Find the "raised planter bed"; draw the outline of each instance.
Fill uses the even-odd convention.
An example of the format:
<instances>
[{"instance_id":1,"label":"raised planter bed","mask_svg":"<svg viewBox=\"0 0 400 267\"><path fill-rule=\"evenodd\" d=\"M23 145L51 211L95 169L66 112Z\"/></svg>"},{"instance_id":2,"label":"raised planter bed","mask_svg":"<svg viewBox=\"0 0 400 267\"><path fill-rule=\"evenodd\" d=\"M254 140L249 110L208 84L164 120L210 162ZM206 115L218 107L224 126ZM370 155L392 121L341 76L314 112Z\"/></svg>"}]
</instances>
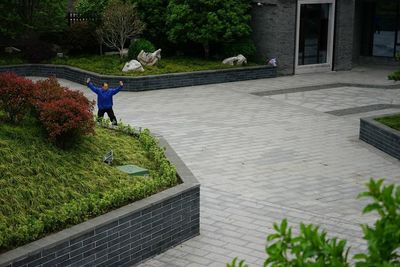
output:
<instances>
[{"instance_id":1,"label":"raised planter bed","mask_svg":"<svg viewBox=\"0 0 400 267\"><path fill-rule=\"evenodd\" d=\"M160 75L136 77L120 76L102 75L70 66L45 64L25 64L21 65L16 65L0 66L0 72L11 71L24 76L38 76L43 77L54 76L72 81L77 83L84 84L87 77L91 77L93 82L99 84L103 82L108 82L112 85L117 85L120 79L124 81L124 90L131 91L140 91L181 87L230 82L277 77L277 72L275 67L265 66L247 67L230 69L201 71L186 73L164 74Z\"/></svg>"},{"instance_id":2,"label":"raised planter bed","mask_svg":"<svg viewBox=\"0 0 400 267\"><path fill-rule=\"evenodd\" d=\"M67 266L130 266L162 252L178 244L199 234L199 208L200 186L194 176L164 139L160 137L160 145L166 148L166 156L176 166L177 172L182 181L179 185L156 194L70 228L51 235L0 255L0 267Z\"/></svg>"},{"instance_id":3,"label":"raised planter bed","mask_svg":"<svg viewBox=\"0 0 400 267\"><path fill-rule=\"evenodd\" d=\"M400 160L400 132L385 125L377 121L376 122L376 118L385 117L381 115L377 116L365 118L361 118L360 125L360 139L372 145L390 155ZM390 115L384 115L389 117Z\"/></svg>"}]
</instances>

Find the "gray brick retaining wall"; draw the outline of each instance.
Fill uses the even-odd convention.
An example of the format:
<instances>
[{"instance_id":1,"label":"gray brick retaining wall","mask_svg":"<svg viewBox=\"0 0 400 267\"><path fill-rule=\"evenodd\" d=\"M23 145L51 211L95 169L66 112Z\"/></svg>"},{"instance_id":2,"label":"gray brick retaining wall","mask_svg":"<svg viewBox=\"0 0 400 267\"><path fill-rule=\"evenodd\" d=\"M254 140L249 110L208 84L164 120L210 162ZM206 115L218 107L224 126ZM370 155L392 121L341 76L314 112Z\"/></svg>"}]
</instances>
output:
<instances>
[{"instance_id":1,"label":"gray brick retaining wall","mask_svg":"<svg viewBox=\"0 0 400 267\"><path fill-rule=\"evenodd\" d=\"M131 204L80 224L0 255L0 267L69 266L131 266L199 234L199 208L200 186L190 171L171 148L166 141L160 138L161 145L167 148L166 153L170 161L174 164L183 183L173 188L168 189L150 197Z\"/></svg>"},{"instance_id":2,"label":"gray brick retaining wall","mask_svg":"<svg viewBox=\"0 0 400 267\"><path fill-rule=\"evenodd\" d=\"M131 91L139 91L161 89L211 84L229 82L276 77L276 69L269 66L262 66L248 67L220 70L198 71L199 72L184 73L168 74L149 76L138 77L120 76L102 75L70 66L45 64L24 64L22 65L0 66L0 72L11 71L23 76L34 76L47 77L53 75L59 78L67 79L77 83L84 84L87 77L91 77L93 82L97 84L104 82L109 82L111 86L116 86L121 79L125 82L124 90Z\"/></svg>"},{"instance_id":3,"label":"gray brick retaining wall","mask_svg":"<svg viewBox=\"0 0 400 267\"><path fill-rule=\"evenodd\" d=\"M383 116L381 115L379 116L366 118L362 118L360 124L360 139L374 146L388 154L400 160L400 132L376 121L375 119Z\"/></svg>"}]
</instances>

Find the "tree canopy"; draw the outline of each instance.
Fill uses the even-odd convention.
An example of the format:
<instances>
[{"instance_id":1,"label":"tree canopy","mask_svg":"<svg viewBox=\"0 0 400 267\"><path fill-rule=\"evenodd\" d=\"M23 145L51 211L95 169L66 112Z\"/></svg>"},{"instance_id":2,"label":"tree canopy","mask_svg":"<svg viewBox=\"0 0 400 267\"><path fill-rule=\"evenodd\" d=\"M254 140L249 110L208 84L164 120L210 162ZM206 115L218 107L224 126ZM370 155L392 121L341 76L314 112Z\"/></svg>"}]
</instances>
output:
<instances>
[{"instance_id":1,"label":"tree canopy","mask_svg":"<svg viewBox=\"0 0 400 267\"><path fill-rule=\"evenodd\" d=\"M204 48L205 56L209 57L209 46L211 42L228 42L241 37L249 36L251 30L249 22L251 18L249 10L250 6L249 0L169 0L167 19L168 33L169 40L175 43L191 41L201 44Z\"/></svg>"},{"instance_id":2,"label":"tree canopy","mask_svg":"<svg viewBox=\"0 0 400 267\"><path fill-rule=\"evenodd\" d=\"M0 22L1 20L0 29L0 33L9 38L15 38L27 33L32 32L40 33L45 32L55 32L63 30L67 23L66 24L67 0L12 0L10 1L0 1Z\"/></svg>"},{"instance_id":3,"label":"tree canopy","mask_svg":"<svg viewBox=\"0 0 400 267\"><path fill-rule=\"evenodd\" d=\"M109 0L78 0L76 4L76 8L77 12L81 13L83 16L96 17L96 16L101 17L102 14L109 2Z\"/></svg>"}]
</instances>

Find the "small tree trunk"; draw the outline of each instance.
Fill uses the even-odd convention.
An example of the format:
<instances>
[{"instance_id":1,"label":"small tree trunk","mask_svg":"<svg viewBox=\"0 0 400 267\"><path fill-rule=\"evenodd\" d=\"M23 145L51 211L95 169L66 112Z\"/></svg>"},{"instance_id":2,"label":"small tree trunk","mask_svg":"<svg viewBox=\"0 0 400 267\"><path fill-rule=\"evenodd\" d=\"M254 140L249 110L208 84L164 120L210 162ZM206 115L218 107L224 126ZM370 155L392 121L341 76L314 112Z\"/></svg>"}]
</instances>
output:
<instances>
[{"instance_id":1,"label":"small tree trunk","mask_svg":"<svg viewBox=\"0 0 400 267\"><path fill-rule=\"evenodd\" d=\"M123 58L124 46L123 43L119 49L120 58L122 61Z\"/></svg>"},{"instance_id":2,"label":"small tree trunk","mask_svg":"<svg viewBox=\"0 0 400 267\"><path fill-rule=\"evenodd\" d=\"M100 43L99 48L100 55L103 55L103 45L104 44Z\"/></svg>"},{"instance_id":3,"label":"small tree trunk","mask_svg":"<svg viewBox=\"0 0 400 267\"><path fill-rule=\"evenodd\" d=\"M210 55L210 49L209 44L210 43L207 42L203 43L204 52L206 60L207 59L208 59Z\"/></svg>"}]
</instances>

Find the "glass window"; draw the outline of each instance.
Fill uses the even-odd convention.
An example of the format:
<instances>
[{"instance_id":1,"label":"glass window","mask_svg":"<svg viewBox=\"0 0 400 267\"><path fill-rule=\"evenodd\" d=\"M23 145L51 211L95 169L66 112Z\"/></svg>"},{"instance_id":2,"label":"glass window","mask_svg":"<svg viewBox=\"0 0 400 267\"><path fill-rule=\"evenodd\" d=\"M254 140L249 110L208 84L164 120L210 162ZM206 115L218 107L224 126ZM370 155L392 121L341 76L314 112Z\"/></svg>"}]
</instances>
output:
<instances>
[{"instance_id":1,"label":"glass window","mask_svg":"<svg viewBox=\"0 0 400 267\"><path fill-rule=\"evenodd\" d=\"M328 48L329 14L331 4L302 4L300 12L300 29L298 65L303 65L327 63Z\"/></svg>"}]
</instances>

